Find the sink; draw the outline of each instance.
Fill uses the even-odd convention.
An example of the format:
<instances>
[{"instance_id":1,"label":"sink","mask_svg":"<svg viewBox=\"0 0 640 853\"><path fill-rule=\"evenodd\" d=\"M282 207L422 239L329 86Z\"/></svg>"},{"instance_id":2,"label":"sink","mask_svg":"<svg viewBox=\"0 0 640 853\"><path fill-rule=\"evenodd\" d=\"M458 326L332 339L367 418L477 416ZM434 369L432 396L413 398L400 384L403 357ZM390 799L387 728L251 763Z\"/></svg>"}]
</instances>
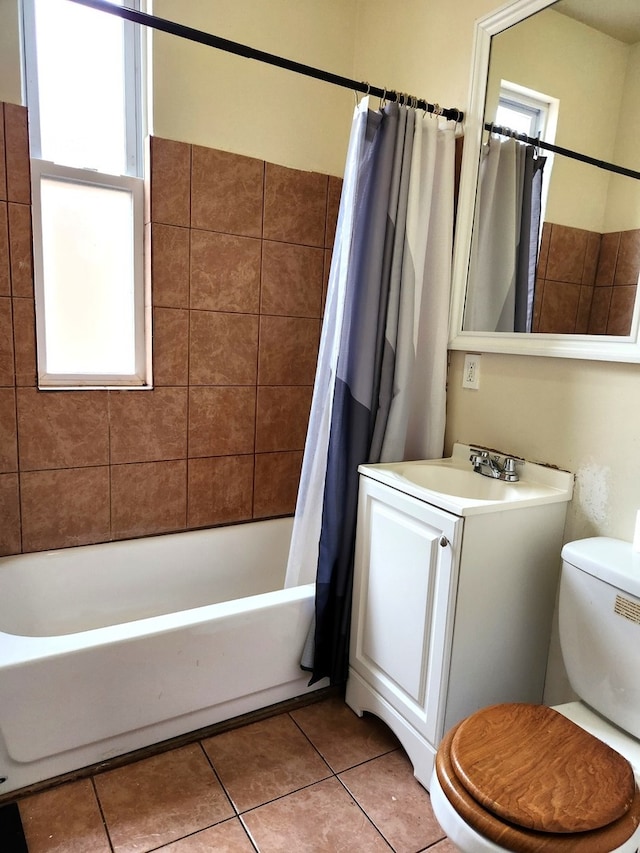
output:
<instances>
[{"instance_id":1,"label":"sink","mask_svg":"<svg viewBox=\"0 0 640 853\"><path fill-rule=\"evenodd\" d=\"M435 464L428 462L401 463L396 473L400 476L428 490L476 500L516 500L521 498L524 490L531 490L532 484L523 482L509 483L477 474L471 469L463 469L450 465Z\"/></svg>"},{"instance_id":2,"label":"sink","mask_svg":"<svg viewBox=\"0 0 640 853\"><path fill-rule=\"evenodd\" d=\"M495 511L497 504L504 503L504 510L546 503L571 500L573 479L570 473L544 465L523 461L517 467L520 479L516 482L508 482L484 476L474 471L469 460L472 446L455 443L451 458L359 466L359 471L363 474L398 489L427 502L434 503L459 515L464 515Z\"/></svg>"}]
</instances>

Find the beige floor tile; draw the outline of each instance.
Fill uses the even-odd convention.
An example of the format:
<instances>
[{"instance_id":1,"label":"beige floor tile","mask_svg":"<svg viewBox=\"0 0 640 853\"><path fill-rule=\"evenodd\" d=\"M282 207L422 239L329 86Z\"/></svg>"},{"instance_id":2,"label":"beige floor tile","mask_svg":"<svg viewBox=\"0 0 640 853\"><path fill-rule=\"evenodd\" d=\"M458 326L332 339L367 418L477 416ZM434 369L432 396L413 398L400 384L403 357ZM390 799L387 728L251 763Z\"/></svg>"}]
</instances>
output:
<instances>
[{"instance_id":1,"label":"beige floor tile","mask_svg":"<svg viewBox=\"0 0 640 853\"><path fill-rule=\"evenodd\" d=\"M366 715L360 718L338 697L334 697L291 712L291 716L335 772L339 772L398 748L398 741L385 724L373 715Z\"/></svg>"},{"instance_id":2,"label":"beige floor tile","mask_svg":"<svg viewBox=\"0 0 640 853\"><path fill-rule=\"evenodd\" d=\"M329 768L286 713L218 735L203 741L203 745L237 810L243 812L318 781L330 775Z\"/></svg>"},{"instance_id":3,"label":"beige floor tile","mask_svg":"<svg viewBox=\"0 0 640 853\"><path fill-rule=\"evenodd\" d=\"M85 779L48 790L20 801L19 809L29 853L110 853L110 847L91 780Z\"/></svg>"},{"instance_id":4,"label":"beige floor tile","mask_svg":"<svg viewBox=\"0 0 640 853\"><path fill-rule=\"evenodd\" d=\"M434 818L428 794L414 778L412 766L391 731L374 716L357 717L339 697L335 697L212 737L200 744L195 743L83 780L63 785L19 801L20 812L30 853L146 853L162 849L163 853L268 853L376 853L457 852Z\"/></svg>"},{"instance_id":5,"label":"beige floor tile","mask_svg":"<svg viewBox=\"0 0 640 853\"><path fill-rule=\"evenodd\" d=\"M414 853L445 837L433 813L428 793L414 777L411 764L402 750L398 750L342 773L339 777L371 820L397 853Z\"/></svg>"},{"instance_id":6,"label":"beige floor tile","mask_svg":"<svg viewBox=\"0 0 640 853\"><path fill-rule=\"evenodd\" d=\"M191 744L96 776L95 784L115 853L144 853L234 816L233 810L199 744Z\"/></svg>"},{"instance_id":7,"label":"beige floor tile","mask_svg":"<svg viewBox=\"0 0 640 853\"><path fill-rule=\"evenodd\" d=\"M321 782L244 814L242 819L260 853L351 853L364 850L368 853L389 853L390 848L335 777Z\"/></svg>"},{"instance_id":8,"label":"beige floor tile","mask_svg":"<svg viewBox=\"0 0 640 853\"><path fill-rule=\"evenodd\" d=\"M162 848L162 853L210 853L214 851L218 853L255 853L255 849L237 817L215 826L189 836L166 846Z\"/></svg>"}]
</instances>

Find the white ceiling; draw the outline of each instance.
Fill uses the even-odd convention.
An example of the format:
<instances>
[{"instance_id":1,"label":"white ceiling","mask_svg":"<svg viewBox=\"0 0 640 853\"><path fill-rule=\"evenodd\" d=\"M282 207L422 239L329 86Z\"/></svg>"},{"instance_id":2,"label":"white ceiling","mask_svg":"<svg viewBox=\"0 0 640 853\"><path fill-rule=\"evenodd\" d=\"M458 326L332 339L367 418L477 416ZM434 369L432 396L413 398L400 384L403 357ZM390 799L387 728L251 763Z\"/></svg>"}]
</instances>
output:
<instances>
[{"instance_id":1,"label":"white ceiling","mask_svg":"<svg viewBox=\"0 0 640 853\"><path fill-rule=\"evenodd\" d=\"M604 33L628 44L635 44L640 41L640 0L560 0L553 7L555 11L560 12Z\"/></svg>"}]
</instances>

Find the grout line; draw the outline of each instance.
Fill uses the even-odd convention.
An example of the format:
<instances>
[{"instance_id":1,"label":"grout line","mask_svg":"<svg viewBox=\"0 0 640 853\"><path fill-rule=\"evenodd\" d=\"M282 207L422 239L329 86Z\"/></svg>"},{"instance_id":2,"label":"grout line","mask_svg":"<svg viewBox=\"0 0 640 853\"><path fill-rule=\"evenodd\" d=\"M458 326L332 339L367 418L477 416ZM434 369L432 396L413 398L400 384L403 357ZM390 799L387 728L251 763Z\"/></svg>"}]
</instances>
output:
<instances>
[{"instance_id":1,"label":"grout line","mask_svg":"<svg viewBox=\"0 0 640 853\"><path fill-rule=\"evenodd\" d=\"M189 524L190 514L189 488L190 462L190 445L189 441L190 431L190 425L191 373L191 328L192 324L191 291L192 256L193 218L193 145L189 145L189 219L188 236L187 279L187 303L186 307L187 313L187 373L186 380L187 396L186 427L185 490L185 521L184 530L192 529Z\"/></svg>"},{"instance_id":2,"label":"grout line","mask_svg":"<svg viewBox=\"0 0 640 853\"><path fill-rule=\"evenodd\" d=\"M114 853L114 847L109 830L108 824L105 816L95 782L95 778L93 775L90 780L94 794L99 810L102 821L105 831L110 850Z\"/></svg>"},{"instance_id":3,"label":"grout line","mask_svg":"<svg viewBox=\"0 0 640 853\"><path fill-rule=\"evenodd\" d=\"M372 818L351 792L339 776L337 778L343 789L368 821L389 847L391 850L395 851L389 840L386 837L381 830L376 824Z\"/></svg>"},{"instance_id":4,"label":"grout line","mask_svg":"<svg viewBox=\"0 0 640 853\"><path fill-rule=\"evenodd\" d=\"M291 712L287 712L287 714L291 720L322 760L325 764L333 776L337 775L324 756L316 746L311 739L294 718L292 717Z\"/></svg>"},{"instance_id":5,"label":"grout line","mask_svg":"<svg viewBox=\"0 0 640 853\"><path fill-rule=\"evenodd\" d=\"M241 816L239 816L239 820L242 827L250 843L254 849L258 853L260 853L260 849L258 843L254 839L249 828Z\"/></svg>"},{"instance_id":6,"label":"grout line","mask_svg":"<svg viewBox=\"0 0 640 853\"><path fill-rule=\"evenodd\" d=\"M208 754L201 740L197 742L205 758L216 778L229 804L233 810L236 817L240 814L234 803L214 765L213 761Z\"/></svg>"},{"instance_id":7,"label":"grout line","mask_svg":"<svg viewBox=\"0 0 640 853\"><path fill-rule=\"evenodd\" d=\"M112 477L113 473L112 450L111 408L112 393L110 389L107 389L107 397L106 401L107 415L108 466L109 471L108 484L109 514L109 541L113 541L113 500Z\"/></svg>"},{"instance_id":8,"label":"grout line","mask_svg":"<svg viewBox=\"0 0 640 853\"><path fill-rule=\"evenodd\" d=\"M264 232L266 201L266 162L262 161L262 204L260 230L260 250L257 317L257 339L255 373L255 396L254 419L252 496L251 509L251 518L255 520L256 516L257 450L258 424L258 403L260 380L259 376L262 323L262 293L264 250Z\"/></svg>"},{"instance_id":9,"label":"grout line","mask_svg":"<svg viewBox=\"0 0 640 853\"><path fill-rule=\"evenodd\" d=\"M330 770L328 775L294 789L284 794L279 795L258 805L248 808L238 813L238 817L242 818L243 816L251 813L281 800L305 790L312 788L317 785L336 777Z\"/></svg>"},{"instance_id":10,"label":"grout line","mask_svg":"<svg viewBox=\"0 0 640 853\"><path fill-rule=\"evenodd\" d=\"M8 198L8 172L4 106L0 114L0 131L3 135L5 161L4 165L5 179L6 233L8 282L9 286L8 305L10 310L13 372L13 410L15 422L16 450L16 470L19 525L20 552L24 552L23 514L22 499L22 474L20 462L20 435L18 415L18 388L17 383L16 336L14 281L13 280L12 246L10 220L10 202ZM37 386L37 363L36 365L36 388ZM35 293L33 300L35 313Z\"/></svg>"}]
</instances>

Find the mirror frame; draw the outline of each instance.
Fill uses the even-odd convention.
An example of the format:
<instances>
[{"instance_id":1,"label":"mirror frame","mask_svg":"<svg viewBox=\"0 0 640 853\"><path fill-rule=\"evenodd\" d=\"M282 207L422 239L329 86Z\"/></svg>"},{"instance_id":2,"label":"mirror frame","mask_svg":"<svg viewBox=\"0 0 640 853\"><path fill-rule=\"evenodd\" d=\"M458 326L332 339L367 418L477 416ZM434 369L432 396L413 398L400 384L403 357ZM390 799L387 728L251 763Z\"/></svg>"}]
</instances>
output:
<instances>
[{"instance_id":1,"label":"mirror frame","mask_svg":"<svg viewBox=\"0 0 640 853\"><path fill-rule=\"evenodd\" d=\"M467 284L469 260L477 193L477 180L482 140L491 43L492 37L536 13L553 5L556 0L514 0L476 21L471 76L469 108L465 118L464 140L454 253L448 349L458 350L626 362L640 362L639 320L640 316L640 283L636 297L630 336L623 336L488 332L466 331L462 329Z\"/></svg>"}]
</instances>

